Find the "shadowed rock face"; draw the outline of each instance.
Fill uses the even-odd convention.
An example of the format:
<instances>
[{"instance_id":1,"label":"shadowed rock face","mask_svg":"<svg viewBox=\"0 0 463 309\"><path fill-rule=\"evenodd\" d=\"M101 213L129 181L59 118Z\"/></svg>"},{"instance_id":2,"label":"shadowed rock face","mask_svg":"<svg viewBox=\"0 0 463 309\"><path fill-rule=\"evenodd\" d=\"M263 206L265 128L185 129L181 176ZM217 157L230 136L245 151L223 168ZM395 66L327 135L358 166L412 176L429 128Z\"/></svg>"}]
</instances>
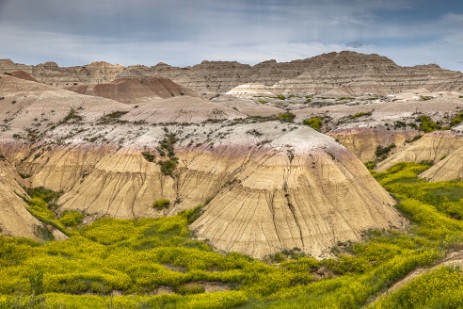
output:
<instances>
[{"instance_id":1,"label":"shadowed rock face","mask_svg":"<svg viewBox=\"0 0 463 309\"><path fill-rule=\"evenodd\" d=\"M306 59L280 63L273 60L260 63L254 66L234 62L218 61L205 61L200 64L184 68L173 67L163 63L150 67L140 65L125 67L102 62L98 62L80 67L61 68L52 62L34 66L30 66L15 64L8 60L0 60L0 71L7 72L22 70L30 74L39 81L48 84L62 87L85 84L107 83L118 78L130 78L161 77L168 78L181 85L190 88L199 93L225 93L238 86L249 83L258 83L269 87L268 91L275 93L289 93L293 94L316 93L360 94L365 93L385 94L402 92L413 89L425 88L431 91L463 91L463 78L462 73L445 70L435 65L430 65L410 67L400 67L388 58L377 55L366 55L348 51L337 53L329 53Z\"/></svg>"},{"instance_id":2,"label":"shadowed rock face","mask_svg":"<svg viewBox=\"0 0 463 309\"><path fill-rule=\"evenodd\" d=\"M219 249L227 251L238 251L257 257L296 247L315 256L327 256L332 245L349 240L360 240L362 232L372 228L402 227L404 221L393 208L394 201L372 177L360 161L352 153L329 137L304 126L262 118L251 118L223 104L185 96L159 101L164 105L141 104L136 107L108 99L80 94L4 75L0 78L0 88L8 103L2 105L0 111L6 121L1 134L0 151L18 172L31 175L28 179L29 186L42 186L65 193L58 202L61 209L83 210L93 218L106 215L118 218L157 217L176 213L210 200L200 218L190 227L200 239L206 239ZM174 135L172 153L167 157L168 150L161 151L159 147L169 135ZM159 197L171 200L169 207L159 211L151 206ZM178 164L168 173L162 171L160 164L175 157ZM14 104L8 104L14 97L19 101Z\"/></svg>"}]
</instances>

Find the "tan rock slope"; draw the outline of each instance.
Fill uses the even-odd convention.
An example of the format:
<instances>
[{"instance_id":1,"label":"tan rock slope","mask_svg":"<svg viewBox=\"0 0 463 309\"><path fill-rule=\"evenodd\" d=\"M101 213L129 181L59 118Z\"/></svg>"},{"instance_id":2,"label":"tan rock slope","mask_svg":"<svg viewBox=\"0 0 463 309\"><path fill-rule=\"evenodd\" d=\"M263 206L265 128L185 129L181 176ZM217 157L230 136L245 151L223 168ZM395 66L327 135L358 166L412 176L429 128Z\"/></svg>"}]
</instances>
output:
<instances>
[{"instance_id":1,"label":"tan rock slope","mask_svg":"<svg viewBox=\"0 0 463 309\"><path fill-rule=\"evenodd\" d=\"M26 204L18 195L27 196L26 194L14 177L17 173L5 159L0 160L0 230L3 235L11 235L38 239L39 232L38 228L44 228L41 222L34 218L26 209Z\"/></svg>"},{"instance_id":2,"label":"tan rock slope","mask_svg":"<svg viewBox=\"0 0 463 309\"><path fill-rule=\"evenodd\" d=\"M379 163L377 167L379 171L387 170L387 169L400 162L413 162L432 161L436 163L444 159L463 146L463 135L449 131L437 131L426 134L421 138L410 144L401 151L395 153L382 162Z\"/></svg>"},{"instance_id":3,"label":"tan rock slope","mask_svg":"<svg viewBox=\"0 0 463 309\"><path fill-rule=\"evenodd\" d=\"M428 180L433 181L440 181L459 180L463 180L463 146L453 152L433 166L429 169L422 173L420 176ZM463 136L460 137L463 139Z\"/></svg>"},{"instance_id":4,"label":"tan rock slope","mask_svg":"<svg viewBox=\"0 0 463 309\"><path fill-rule=\"evenodd\" d=\"M420 133L416 130L393 130L395 131L381 129L359 128L352 128L348 129L340 129L331 131L327 134L338 140L343 145L350 150L363 162L373 161L377 158L375 153L378 146L387 147L391 145L395 145L395 147L403 147L408 142L412 141L414 137Z\"/></svg>"},{"instance_id":5,"label":"tan rock slope","mask_svg":"<svg viewBox=\"0 0 463 309\"><path fill-rule=\"evenodd\" d=\"M59 201L60 209L77 209L86 211L91 218L107 215L119 218L134 218L144 216L163 216L194 207L210 199L201 217L191 227L200 238L208 239L217 249L242 252L257 257L296 247L315 256L327 256L334 245L350 240L360 240L362 232L371 228L399 228L405 223L393 207L394 201L372 177L360 161L352 153L332 139L307 127L258 117L250 118L236 110L221 103L183 96L158 101L161 105L153 105L155 101L135 106L104 98L79 94L2 74L0 81L0 91L5 97L0 113L6 121L2 128L0 149L16 170L28 176L25 185L42 186L65 192ZM161 211L152 207L153 202L160 198L168 198L171 204ZM178 162L167 172L162 168L169 160ZM173 148L164 145L169 137Z\"/></svg>"}]
</instances>

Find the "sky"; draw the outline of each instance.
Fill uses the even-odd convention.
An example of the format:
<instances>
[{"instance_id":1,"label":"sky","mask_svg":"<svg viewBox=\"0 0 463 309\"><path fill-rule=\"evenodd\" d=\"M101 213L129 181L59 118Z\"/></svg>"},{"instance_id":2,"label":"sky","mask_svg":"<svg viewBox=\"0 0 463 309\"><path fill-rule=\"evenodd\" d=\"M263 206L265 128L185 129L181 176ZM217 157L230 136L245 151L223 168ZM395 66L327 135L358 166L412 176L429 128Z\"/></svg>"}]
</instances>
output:
<instances>
[{"instance_id":1,"label":"sky","mask_svg":"<svg viewBox=\"0 0 463 309\"><path fill-rule=\"evenodd\" d=\"M0 58L8 58L20 63L33 64L54 61L61 66L74 66L87 64L97 60L126 65L141 64L149 66L162 62L177 66L190 66L205 60L222 60L253 64L270 59L285 61L306 58L333 51L350 50L368 54L375 53L389 57L400 65L409 66L434 63L448 69L463 71L463 0L222 0L0 0Z\"/></svg>"}]
</instances>

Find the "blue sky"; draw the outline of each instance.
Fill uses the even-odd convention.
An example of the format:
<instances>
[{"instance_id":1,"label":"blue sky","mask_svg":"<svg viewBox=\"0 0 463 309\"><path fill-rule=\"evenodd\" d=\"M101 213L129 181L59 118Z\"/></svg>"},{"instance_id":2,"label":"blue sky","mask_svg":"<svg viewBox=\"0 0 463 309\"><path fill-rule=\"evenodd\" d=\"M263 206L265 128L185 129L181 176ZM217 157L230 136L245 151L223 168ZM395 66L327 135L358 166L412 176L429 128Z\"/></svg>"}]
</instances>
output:
<instances>
[{"instance_id":1,"label":"blue sky","mask_svg":"<svg viewBox=\"0 0 463 309\"><path fill-rule=\"evenodd\" d=\"M134 64L154 65L160 61L179 66L193 65L205 60L236 60L243 63L253 64L269 59L285 61L310 57L326 52L348 50L385 55L401 65L411 66L419 64L436 63L445 68L463 71L463 0L434 1L428 0L210 0L0 0L0 58L9 58L19 63L35 64L52 60L63 66L81 65L100 60L127 65Z\"/></svg>"}]
</instances>

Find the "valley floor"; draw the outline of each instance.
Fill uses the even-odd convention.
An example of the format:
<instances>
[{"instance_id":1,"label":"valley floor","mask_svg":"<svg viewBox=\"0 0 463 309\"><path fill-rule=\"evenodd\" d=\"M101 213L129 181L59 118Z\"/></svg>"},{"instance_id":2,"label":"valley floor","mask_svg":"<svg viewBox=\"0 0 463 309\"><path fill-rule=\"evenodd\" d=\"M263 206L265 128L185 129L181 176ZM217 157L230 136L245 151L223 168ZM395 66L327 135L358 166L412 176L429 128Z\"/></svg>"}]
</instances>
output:
<instances>
[{"instance_id":1,"label":"valley floor","mask_svg":"<svg viewBox=\"0 0 463 309\"><path fill-rule=\"evenodd\" d=\"M213 250L207 243L195 240L187 226L198 217L201 207L181 213L175 216L157 219L119 220L103 218L88 225L82 225L83 216L76 212L68 212L58 217L53 211L53 203L59 194L43 189L36 189L28 192L32 199L28 200L29 210L33 215L69 236L66 241L49 241L41 243L20 238L0 237L0 308L227 308L236 307L259 308L403 308L454 308L463 306L463 271L459 268L463 243L463 181L428 182L416 176L429 168L430 164L400 163L381 173L372 172L375 177L397 200L397 209L412 222L406 232L373 230L363 235L366 241L361 243L340 243L332 249L334 258L319 260L304 255L297 248L266 257L263 262L235 253L224 254ZM47 238L47 230L42 230L43 236Z\"/></svg>"}]
</instances>

